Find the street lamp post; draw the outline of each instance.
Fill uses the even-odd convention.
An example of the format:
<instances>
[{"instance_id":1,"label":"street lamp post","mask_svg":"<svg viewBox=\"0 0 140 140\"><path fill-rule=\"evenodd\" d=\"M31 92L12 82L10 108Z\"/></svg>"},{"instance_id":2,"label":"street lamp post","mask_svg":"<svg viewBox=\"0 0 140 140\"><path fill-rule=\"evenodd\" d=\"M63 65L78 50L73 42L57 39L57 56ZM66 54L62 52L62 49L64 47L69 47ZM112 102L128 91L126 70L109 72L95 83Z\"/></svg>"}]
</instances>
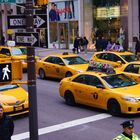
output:
<instances>
[{"instance_id":1,"label":"street lamp post","mask_svg":"<svg viewBox=\"0 0 140 140\"><path fill-rule=\"evenodd\" d=\"M35 65L35 51L33 46L28 46L27 49L27 67L28 81L28 85L29 101L29 124L30 136L30 140L38 140L38 125L37 108L37 97L36 86L36 82ZM29 32L34 32L34 26L33 21L34 23L33 14L33 1L31 0L26 0L26 13L25 11L26 17L26 31Z\"/></svg>"}]
</instances>

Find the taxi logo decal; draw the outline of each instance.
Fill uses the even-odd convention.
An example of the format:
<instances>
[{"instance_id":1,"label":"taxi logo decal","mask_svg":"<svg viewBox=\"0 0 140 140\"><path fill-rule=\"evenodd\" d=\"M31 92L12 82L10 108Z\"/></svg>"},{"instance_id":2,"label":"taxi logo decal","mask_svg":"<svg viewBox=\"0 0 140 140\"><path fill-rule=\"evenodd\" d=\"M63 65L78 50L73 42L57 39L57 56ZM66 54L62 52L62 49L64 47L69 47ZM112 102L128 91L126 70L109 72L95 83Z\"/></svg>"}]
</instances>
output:
<instances>
[{"instance_id":1,"label":"taxi logo decal","mask_svg":"<svg viewBox=\"0 0 140 140\"><path fill-rule=\"evenodd\" d=\"M98 99L98 95L99 94L95 93L94 92L93 97L96 101Z\"/></svg>"}]
</instances>

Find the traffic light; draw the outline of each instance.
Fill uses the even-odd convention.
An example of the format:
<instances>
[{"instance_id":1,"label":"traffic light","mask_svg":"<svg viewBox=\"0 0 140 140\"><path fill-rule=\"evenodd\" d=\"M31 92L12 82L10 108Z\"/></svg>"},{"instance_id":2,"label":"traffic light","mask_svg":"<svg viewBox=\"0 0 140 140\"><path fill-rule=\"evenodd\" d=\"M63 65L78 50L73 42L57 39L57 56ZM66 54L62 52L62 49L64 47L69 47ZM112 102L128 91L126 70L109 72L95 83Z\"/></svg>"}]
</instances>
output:
<instances>
[{"instance_id":1,"label":"traffic light","mask_svg":"<svg viewBox=\"0 0 140 140\"><path fill-rule=\"evenodd\" d=\"M36 0L35 5L40 6L48 5L48 2L50 1L46 0Z\"/></svg>"},{"instance_id":2,"label":"traffic light","mask_svg":"<svg viewBox=\"0 0 140 140\"><path fill-rule=\"evenodd\" d=\"M4 58L0 58L0 83L9 83L16 80L21 80L22 78L22 64L20 60L14 60L14 61L10 59L6 58L8 59Z\"/></svg>"}]
</instances>

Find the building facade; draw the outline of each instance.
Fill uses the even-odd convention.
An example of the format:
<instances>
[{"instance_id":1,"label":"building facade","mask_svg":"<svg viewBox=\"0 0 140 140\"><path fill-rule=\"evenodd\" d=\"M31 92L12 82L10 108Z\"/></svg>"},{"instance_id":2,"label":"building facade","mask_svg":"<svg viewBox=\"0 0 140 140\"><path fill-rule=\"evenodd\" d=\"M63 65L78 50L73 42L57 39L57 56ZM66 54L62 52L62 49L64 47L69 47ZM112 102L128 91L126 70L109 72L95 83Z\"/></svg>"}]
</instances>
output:
<instances>
[{"instance_id":1,"label":"building facade","mask_svg":"<svg viewBox=\"0 0 140 140\"><path fill-rule=\"evenodd\" d=\"M94 46L95 39L99 36L103 36L107 39L111 39L114 42L119 41L123 44L126 49L134 50L133 36L140 37L140 17L139 19L140 12L139 8L140 4L139 0L117 0L111 1L113 0L50 0L47 9L47 29L35 29L35 33L36 31L40 32L40 40L45 40L47 48L59 48L72 49L75 36L79 35L80 37L86 36L89 41L89 47L91 50ZM0 39L4 35L7 39L7 28L8 30L7 21L7 15L23 14L24 9L20 9L22 13L18 13L19 11L15 5L5 4L0 4ZM18 30L14 29L14 32L17 32ZM44 14L43 12L39 14Z\"/></svg>"}]
</instances>

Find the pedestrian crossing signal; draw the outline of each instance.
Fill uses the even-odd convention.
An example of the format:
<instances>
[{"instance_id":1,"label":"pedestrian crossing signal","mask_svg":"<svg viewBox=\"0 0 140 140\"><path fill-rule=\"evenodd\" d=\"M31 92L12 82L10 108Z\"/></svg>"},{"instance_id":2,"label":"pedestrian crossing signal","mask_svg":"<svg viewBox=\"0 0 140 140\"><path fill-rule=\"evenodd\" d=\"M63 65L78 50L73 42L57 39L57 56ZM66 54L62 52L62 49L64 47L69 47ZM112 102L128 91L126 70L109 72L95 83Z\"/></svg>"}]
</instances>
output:
<instances>
[{"instance_id":1,"label":"pedestrian crossing signal","mask_svg":"<svg viewBox=\"0 0 140 140\"><path fill-rule=\"evenodd\" d=\"M21 80L22 78L22 65L21 61L17 60L18 61L10 61L0 62L0 83L7 83L12 82L17 80Z\"/></svg>"},{"instance_id":2,"label":"pedestrian crossing signal","mask_svg":"<svg viewBox=\"0 0 140 140\"><path fill-rule=\"evenodd\" d=\"M0 82L10 82L12 79L11 68L12 70L11 66L12 68L11 63L3 63L1 64L0 65Z\"/></svg>"}]
</instances>

